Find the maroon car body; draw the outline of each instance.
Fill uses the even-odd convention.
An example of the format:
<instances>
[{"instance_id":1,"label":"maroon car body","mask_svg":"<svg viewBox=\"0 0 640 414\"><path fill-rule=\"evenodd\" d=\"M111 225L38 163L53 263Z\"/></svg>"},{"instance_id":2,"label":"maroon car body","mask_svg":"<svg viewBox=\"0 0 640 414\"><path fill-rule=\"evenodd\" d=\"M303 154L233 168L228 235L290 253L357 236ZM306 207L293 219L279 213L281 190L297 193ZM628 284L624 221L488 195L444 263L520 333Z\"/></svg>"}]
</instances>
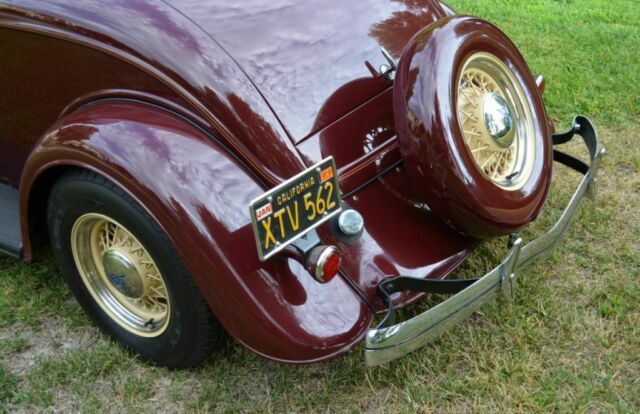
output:
<instances>
[{"instance_id":1,"label":"maroon car body","mask_svg":"<svg viewBox=\"0 0 640 414\"><path fill-rule=\"evenodd\" d=\"M54 180L68 168L85 168L107 177L139 202L167 235L219 321L230 335L250 349L273 360L299 363L325 360L354 346L365 336L375 311L386 309L376 290L381 280L398 275L435 279L445 278L472 252L478 241L446 227L421 200L404 169L394 126L393 82L371 70L386 62L381 47L397 59L413 36L431 23L455 14L448 6L433 0L362 0L339 3L324 1L252 0L240 2L218 2L195 0L21 0L0 2L0 49L5 57L0 69L0 180L19 190L23 259L32 260L45 230L43 205ZM256 253L253 231L246 207L255 197L328 156L336 158L344 204L359 211L365 219L363 235L353 243L342 242L324 225L317 230L324 244L339 246L343 259L342 274L324 285L314 280L300 262L283 254L263 262ZM419 293L402 293L393 298L395 306L417 300Z\"/></svg>"}]
</instances>

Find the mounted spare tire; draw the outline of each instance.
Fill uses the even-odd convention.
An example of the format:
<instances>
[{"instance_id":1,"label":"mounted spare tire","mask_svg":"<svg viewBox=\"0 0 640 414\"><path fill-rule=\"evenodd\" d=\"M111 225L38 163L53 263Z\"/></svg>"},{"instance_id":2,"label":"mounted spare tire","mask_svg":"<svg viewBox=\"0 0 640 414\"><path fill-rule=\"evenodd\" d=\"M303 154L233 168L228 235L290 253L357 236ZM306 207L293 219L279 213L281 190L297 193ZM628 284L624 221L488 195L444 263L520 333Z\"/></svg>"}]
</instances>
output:
<instances>
[{"instance_id":1,"label":"mounted spare tire","mask_svg":"<svg viewBox=\"0 0 640 414\"><path fill-rule=\"evenodd\" d=\"M552 148L545 110L534 80L523 58L511 41L498 29L486 21L471 17L459 16L440 20L417 34L406 47L398 64L394 89L394 115L402 155L413 183L429 208L451 227L462 233L478 238L508 234L521 229L536 218L546 199L550 185L552 166Z\"/></svg>"}]
</instances>

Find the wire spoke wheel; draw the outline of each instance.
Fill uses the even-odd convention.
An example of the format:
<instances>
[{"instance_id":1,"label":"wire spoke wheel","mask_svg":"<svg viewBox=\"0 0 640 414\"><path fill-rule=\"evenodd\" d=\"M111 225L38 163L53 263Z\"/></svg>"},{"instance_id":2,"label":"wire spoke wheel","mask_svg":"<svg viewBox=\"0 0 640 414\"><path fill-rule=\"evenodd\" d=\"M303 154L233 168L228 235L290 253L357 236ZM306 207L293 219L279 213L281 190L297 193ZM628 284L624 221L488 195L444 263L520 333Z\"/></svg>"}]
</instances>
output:
<instances>
[{"instance_id":1,"label":"wire spoke wheel","mask_svg":"<svg viewBox=\"0 0 640 414\"><path fill-rule=\"evenodd\" d=\"M458 84L457 99L458 118L467 148L477 166L489 180L498 186L507 190L517 190L525 184L531 175L535 158L534 128L530 106L515 74L501 61L489 53L479 52L470 56L464 64Z\"/></svg>"},{"instance_id":2,"label":"wire spoke wheel","mask_svg":"<svg viewBox=\"0 0 640 414\"><path fill-rule=\"evenodd\" d=\"M522 55L508 37L497 28L484 20L468 16L454 16L440 24L427 26L406 45L397 65L393 95L395 128L405 168L417 195L439 219L458 232L479 239L514 233L524 228L538 216L546 199L551 183L553 155L550 126L539 89Z\"/></svg>"},{"instance_id":3,"label":"wire spoke wheel","mask_svg":"<svg viewBox=\"0 0 640 414\"><path fill-rule=\"evenodd\" d=\"M135 334L146 337L160 336L167 328L170 316L170 300L164 280L156 264L142 244L123 226L106 216L100 214L90 213L79 217L73 226L71 234L71 245L76 266L85 285L97 303L114 321L127 330Z\"/></svg>"}]
</instances>

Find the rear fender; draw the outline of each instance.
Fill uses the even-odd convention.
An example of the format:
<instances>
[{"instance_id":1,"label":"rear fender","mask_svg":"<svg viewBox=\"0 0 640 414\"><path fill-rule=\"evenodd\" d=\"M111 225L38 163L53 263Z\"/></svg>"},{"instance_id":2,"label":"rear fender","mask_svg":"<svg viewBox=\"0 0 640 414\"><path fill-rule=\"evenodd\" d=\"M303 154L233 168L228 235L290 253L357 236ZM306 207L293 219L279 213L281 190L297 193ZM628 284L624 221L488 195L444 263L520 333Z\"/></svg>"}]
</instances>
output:
<instances>
[{"instance_id":1,"label":"rear fender","mask_svg":"<svg viewBox=\"0 0 640 414\"><path fill-rule=\"evenodd\" d=\"M44 136L31 154L25 167L21 184L21 216L27 256L31 255L28 212L34 208L28 203L39 198L32 196L32 189L43 190L38 182L49 181L46 175L60 166L84 168L101 174L119 186L138 202L158 224L171 242L215 314L231 336L261 355L284 362L311 362L326 359L346 350L362 338L370 320L370 311L341 277L326 284L318 284L296 260L278 257L263 263L258 258L247 206L252 199L264 192L263 184L216 141L192 124L165 110L141 103L105 101L86 106L65 117Z\"/></svg>"}]
</instances>

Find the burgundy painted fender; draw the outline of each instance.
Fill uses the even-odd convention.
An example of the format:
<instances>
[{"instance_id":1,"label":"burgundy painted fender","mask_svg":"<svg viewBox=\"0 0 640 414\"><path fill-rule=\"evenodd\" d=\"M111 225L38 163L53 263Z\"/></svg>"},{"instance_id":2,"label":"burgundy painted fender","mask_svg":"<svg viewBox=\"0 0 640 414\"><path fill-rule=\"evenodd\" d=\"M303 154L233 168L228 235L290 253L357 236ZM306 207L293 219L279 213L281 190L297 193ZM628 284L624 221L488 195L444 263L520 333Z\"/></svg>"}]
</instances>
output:
<instances>
[{"instance_id":1,"label":"burgundy painted fender","mask_svg":"<svg viewBox=\"0 0 640 414\"><path fill-rule=\"evenodd\" d=\"M79 2L64 0L23 0L16 2L0 0L0 27L35 33L49 37L50 49L58 52L58 47L52 40L59 39L104 53L116 59L102 61L113 74L101 84L78 89L80 93L61 113L69 113L78 107L101 98L122 99L131 95L134 89L139 99L152 100L166 106L167 102L217 134L222 142L239 155L267 182L273 185L303 170L304 165L286 132L263 97L227 52L197 25L170 5L163 1L131 0L122 1L96 0ZM60 98L47 95L45 91L35 89L30 92L35 98L31 105L46 104L51 110ZM72 56L63 53L51 58L53 67L65 61L70 71L73 66ZM67 91L84 82L73 78L60 80ZM149 96L144 93L142 79L148 84L147 76L157 82ZM134 71L139 78L129 85L117 77L129 78ZM95 56L87 54L86 59L97 60ZM44 119L35 119L34 124L42 123ZM42 132L27 138L39 138ZM125 61L129 66L118 66Z\"/></svg>"},{"instance_id":2,"label":"burgundy painted fender","mask_svg":"<svg viewBox=\"0 0 640 414\"><path fill-rule=\"evenodd\" d=\"M248 211L238 206L247 206L252 199L264 191L260 181L214 139L190 123L167 111L140 102L104 101L85 106L59 121L41 140L31 154L25 167L21 184L23 237L28 241L27 208L31 191L52 168L75 166L95 171L113 181L142 205L165 232L219 320L233 337L254 351L270 358L288 362L312 362L329 358L346 350L362 338L370 320L370 311L343 279L338 277L326 284L317 283L299 263L291 259L276 258L265 263L258 261Z\"/></svg>"},{"instance_id":3,"label":"burgundy painted fender","mask_svg":"<svg viewBox=\"0 0 640 414\"><path fill-rule=\"evenodd\" d=\"M546 199L551 181L552 153L549 126L539 90L522 56L510 40L496 27L481 19L464 16L456 16L442 19L428 26L408 43L399 62L394 89L394 117L402 154L413 182L433 212L454 229L476 237L485 237L512 233L524 227L537 217ZM530 178L519 190L507 191L498 187L486 178L476 166L466 145L457 117L457 83L464 63L471 54L480 51L489 52L506 64L514 73L520 82L533 113L536 158Z\"/></svg>"}]
</instances>

